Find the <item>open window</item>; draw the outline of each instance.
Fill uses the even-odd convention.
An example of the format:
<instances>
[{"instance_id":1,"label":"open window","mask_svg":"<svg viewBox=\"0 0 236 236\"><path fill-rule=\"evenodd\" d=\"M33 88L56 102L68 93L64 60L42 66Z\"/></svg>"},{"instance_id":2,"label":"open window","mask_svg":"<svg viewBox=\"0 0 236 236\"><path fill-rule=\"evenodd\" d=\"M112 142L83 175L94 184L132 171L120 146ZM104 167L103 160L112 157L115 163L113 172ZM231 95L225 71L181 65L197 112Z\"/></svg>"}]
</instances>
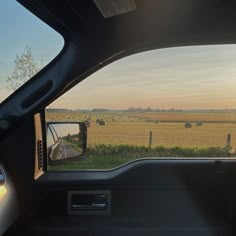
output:
<instances>
[{"instance_id":1,"label":"open window","mask_svg":"<svg viewBox=\"0 0 236 236\"><path fill-rule=\"evenodd\" d=\"M236 79L236 45L222 45L220 46L206 46L184 47L155 50L134 55L114 62L90 76L48 106L45 111L47 122L63 121L83 123L87 129L87 146L83 158L74 156L56 165L49 165L48 170L100 170L116 168L131 161L143 158L234 158L236 142L236 95L235 91ZM74 145L74 149L80 149L79 145Z\"/></svg>"}]
</instances>

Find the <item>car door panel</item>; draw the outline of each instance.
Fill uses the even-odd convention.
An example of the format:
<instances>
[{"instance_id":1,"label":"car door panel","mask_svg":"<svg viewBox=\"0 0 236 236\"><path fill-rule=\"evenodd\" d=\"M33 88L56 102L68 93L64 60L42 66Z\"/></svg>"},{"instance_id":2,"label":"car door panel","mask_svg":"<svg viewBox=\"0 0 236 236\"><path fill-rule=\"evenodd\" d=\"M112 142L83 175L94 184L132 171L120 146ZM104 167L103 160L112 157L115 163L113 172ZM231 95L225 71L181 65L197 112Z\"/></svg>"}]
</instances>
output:
<instances>
[{"instance_id":1,"label":"car door panel","mask_svg":"<svg viewBox=\"0 0 236 236\"><path fill-rule=\"evenodd\" d=\"M236 164L234 160L194 159L144 159L135 161L113 170L107 171L100 171L40 172L34 177L35 164L38 158L33 156L37 149L34 145L36 140L42 138L42 133L39 128L35 129L35 120L25 118L20 125L11 130L0 145L2 160L14 183L20 207L20 217L14 226L5 235L17 235L21 232L31 235L147 235L234 235L235 209L235 192L234 188L236 180L234 172ZM111 191L111 210L110 215L68 215L68 191L107 190ZM15 143L17 148L13 149L5 143ZM22 139L22 133L24 133L24 139ZM40 126L40 120L37 121Z\"/></svg>"},{"instance_id":2,"label":"car door panel","mask_svg":"<svg viewBox=\"0 0 236 236\"><path fill-rule=\"evenodd\" d=\"M221 161L221 164L213 160L198 160L197 163L193 160L139 160L112 171L100 172L75 172L63 173L53 172L44 174L38 179L36 184L47 192L38 210L29 225L30 232L39 235L122 235L226 235L233 235L233 228L232 224L234 217L234 198L235 194L232 187L235 181L231 171L235 165L233 161ZM111 190L111 210L110 215L72 215L68 214L68 191ZM62 176L66 177L62 180Z\"/></svg>"}]
</instances>

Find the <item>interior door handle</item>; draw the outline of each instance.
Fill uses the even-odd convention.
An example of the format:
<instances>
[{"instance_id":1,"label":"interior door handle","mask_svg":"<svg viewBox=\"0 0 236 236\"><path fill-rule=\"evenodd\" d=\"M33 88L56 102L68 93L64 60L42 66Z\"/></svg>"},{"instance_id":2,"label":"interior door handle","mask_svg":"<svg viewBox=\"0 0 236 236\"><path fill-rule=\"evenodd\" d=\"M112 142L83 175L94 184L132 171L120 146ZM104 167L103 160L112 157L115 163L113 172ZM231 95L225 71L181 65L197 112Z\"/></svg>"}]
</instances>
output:
<instances>
[{"instance_id":1,"label":"interior door handle","mask_svg":"<svg viewBox=\"0 0 236 236\"><path fill-rule=\"evenodd\" d=\"M82 190L80 191L72 191L68 192L68 212L69 214L88 215L108 215L110 214L111 204L111 192L108 190Z\"/></svg>"},{"instance_id":2,"label":"interior door handle","mask_svg":"<svg viewBox=\"0 0 236 236\"><path fill-rule=\"evenodd\" d=\"M105 203L94 203L90 204L73 204L72 207L74 209L102 209L106 208L107 204Z\"/></svg>"}]
</instances>

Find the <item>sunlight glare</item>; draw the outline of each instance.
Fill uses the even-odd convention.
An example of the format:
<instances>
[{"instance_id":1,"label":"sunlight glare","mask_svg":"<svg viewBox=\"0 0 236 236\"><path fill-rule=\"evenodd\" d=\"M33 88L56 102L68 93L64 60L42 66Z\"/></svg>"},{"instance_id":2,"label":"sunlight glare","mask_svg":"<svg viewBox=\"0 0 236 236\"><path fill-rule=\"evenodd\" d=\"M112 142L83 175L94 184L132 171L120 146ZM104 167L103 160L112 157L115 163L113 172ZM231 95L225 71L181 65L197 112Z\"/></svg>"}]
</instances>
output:
<instances>
[{"instance_id":1,"label":"sunlight glare","mask_svg":"<svg viewBox=\"0 0 236 236\"><path fill-rule=\"evenodd\" d=\"M7 191L6 187L4 186L0 186L0 200L6 195Z\"/></svg>"}]
</instances>

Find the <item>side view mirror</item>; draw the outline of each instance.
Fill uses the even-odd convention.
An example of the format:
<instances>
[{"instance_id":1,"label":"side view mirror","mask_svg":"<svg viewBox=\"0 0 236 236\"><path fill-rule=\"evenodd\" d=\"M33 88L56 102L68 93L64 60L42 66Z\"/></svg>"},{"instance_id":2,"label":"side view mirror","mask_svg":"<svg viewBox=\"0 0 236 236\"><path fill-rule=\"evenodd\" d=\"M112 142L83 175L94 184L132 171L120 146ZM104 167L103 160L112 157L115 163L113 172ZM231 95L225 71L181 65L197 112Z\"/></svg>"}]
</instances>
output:
<instances>
[{"instance_id":1,"label":"side view mirror","mask_svg":"<svg viewBox=\"0 0 236 236\"><path fill-rule=\"evenodd\" d=\"M47 132L47 150L48 158L51 165L54 162L58 162L69 158L72 160L78 160L82 158L86 158L87 148L87 127L85 123L81 122L75 122L61 121L59 122L47 122L46 126Z\"/></svg>"}]
</instances>

